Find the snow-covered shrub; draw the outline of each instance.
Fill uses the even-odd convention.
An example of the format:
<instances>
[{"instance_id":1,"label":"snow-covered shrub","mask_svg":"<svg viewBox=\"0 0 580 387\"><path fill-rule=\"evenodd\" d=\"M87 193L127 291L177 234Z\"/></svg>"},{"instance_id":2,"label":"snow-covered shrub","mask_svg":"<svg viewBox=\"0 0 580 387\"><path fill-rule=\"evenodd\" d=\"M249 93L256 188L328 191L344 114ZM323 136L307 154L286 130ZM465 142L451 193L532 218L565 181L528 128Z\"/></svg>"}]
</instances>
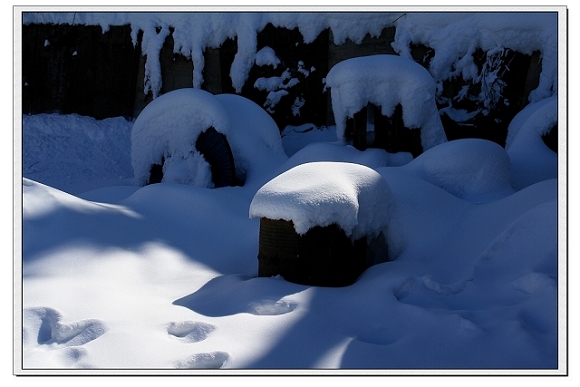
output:
<instances>
[{"instance_id":1,"label":"snow-covered shrub","mask_svg":"<svg viewBox=\"0 0 580 387\"><path fill-rule=\"evenodd\" d=\"M332 106L337 128L337 138L344 141L345 135L346 121L370 103L381 108L381 112L384 116L391 117L397 105L402 105L404 125L409 128L421 128L421 142L424 151L447 140L437 109L435 101L436 85L432 77L426 69L412 60L395 55L374 55L349 59L339 63L330 70L326 79L326 86L331 88Z\"/></svg>"}]
</instances>

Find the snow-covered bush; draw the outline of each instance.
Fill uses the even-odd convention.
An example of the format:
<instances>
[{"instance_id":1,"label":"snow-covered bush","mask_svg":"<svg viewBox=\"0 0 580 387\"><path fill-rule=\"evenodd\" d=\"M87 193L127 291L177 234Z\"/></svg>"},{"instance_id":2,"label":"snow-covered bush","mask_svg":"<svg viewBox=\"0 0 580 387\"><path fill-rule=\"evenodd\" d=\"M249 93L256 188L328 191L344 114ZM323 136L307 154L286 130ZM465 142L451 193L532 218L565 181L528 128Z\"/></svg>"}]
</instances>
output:
<instances>
[{"instance_id":1,"label":"snow-covered bush","mask_svg":"<svg viewBox=\"0 0 580 387\"><path fill-rule=\"evenodd\" d=\"M436 85L432 77L426 69L412 60L395 55L374 55L349 59L339 63L330 70L326 79L326 85L331 88L332 106L337 128L337 137L344 141L347 118L351 118L359 111L370 103L380 107L382 115L391 117L397 105L402 105L404 123L407 128L421 128L421 142L424 151L447 140L437 109L435 101Z\"/></svg>"}]
</instances>

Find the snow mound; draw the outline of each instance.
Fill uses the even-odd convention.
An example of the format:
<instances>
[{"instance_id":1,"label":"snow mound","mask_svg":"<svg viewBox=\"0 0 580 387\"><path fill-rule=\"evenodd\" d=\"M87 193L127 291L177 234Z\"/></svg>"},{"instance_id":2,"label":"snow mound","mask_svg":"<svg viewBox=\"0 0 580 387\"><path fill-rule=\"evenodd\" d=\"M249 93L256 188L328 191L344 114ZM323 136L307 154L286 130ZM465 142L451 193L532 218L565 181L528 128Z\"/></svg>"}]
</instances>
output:
<instances>
[{"instance_id":1,"label":"snow mound","mask_svg":"<svg viewBox=\"0 0 580 387\"><path fill-rule=\"evenodd\" d=\"M421 128L421 140L424 151L447 140L443 127L441 123L435 101L436 85L430 73L423 67L412 60L396 55L371 55L371 56L352 58L336 64L329 72L326 79L326 85L331 88L332 107L337 127L337 136L340 141L344 139L346 122L347 118L352 117L369 103L380 106L382 114L391 117L396 106L401 103L403 110L403 121L407 128Z\"/></svg>"},{"instance_id":2,"label":"snow mound","mask_svg":"<svg viewBox=\"0 0 580 387\"><path fill-rule=\"evenodd\" d=\"M297 166L271 180L258 190L250 206L250 218L284 219L293 222L296 232L302 235L315 226L324 227L335 223L344 230L347 236L356 239L366 236L374 237L387 225L391 211L391 190L386 180L374 170L358 164L339 162L313 162Z\"/></svg>"},{"instance_id":3,"label":"snow mound","mask_svg":"<svg viewBox=\"0 0 580 387\"><path fill-rule=\"evenodd\" d=\"M510 183L510 170L511 166L510 159L505 150L499 145L491 141L478 139L462 139L444 143L425 152L403 168L414 171L415 175L447 191L453 195L460 198L473 201L483 201L496 200L513 193Z\"/></svg>"},{"instance_id":4,"label":"snow mound","mask_svg":"<svg viewBox=\"0 0 580 387\"><path fill-rule=\"evenodd\" d=\"M234 94L219 94L214 97L225 107L230 117L231 128L229 132L228 138L236 164L236 175L244 177L247 185L253 177L265 175L271 168L284 162L288 158L285 154L279 129L272 117L256 103L244 97Z\"/></svg>"},{"instance_id":5,"label":"snow mound","mask_svg":"<svg viewBox=\"0 0 580 387\"><path fill-rule=\"evenodd\" d=\"M280 163L286 158L277 126L271 117L257 105L244 97L229 94L215 95L200 89L187 88L173 91L158 97L145 107L133 125L131 153L136 185L146 185L152 164L161 164L164 158L163 181L206 187L212 187L210 166L203 156L195 147L198 136L210 127L226 136L234 157L237 175L246 176L254 167L263 172L264 168L272 164L272 157L278 158Z\"/></svg>"},{"instance_id":6,"label":"snow mound","mask_svg":"<svg viewBox=\"0 0 580 387\"><path fill-rule=\"evenodd\" d=\"M209 165L195 148L195 142L200 133L212 127L217 131L227 136L230 125L229 116L222 104L218 102L211 93L198 89L179 89L160 96L145 107L134 123L131 137L132 143L131 153L136 185L145 185L149 179L150 169L153 164L162 164L162 159L165 158L164 173L164 182L190 183L194 185L211 187L211 173Z\"/></svg>"},{"instance_id":7,"label":"snow mound","mask_svg":"<svg viewBox=\"0 0 580 387\"><path fill-rule=\"evenodd\" d=\"M514 117L508 128L508 135L506 141L506 149L512 163L512 184L515 189L520 189L543 180L558 178L558 154L553 151L544 143L542 136L548 134L558 123L558 100L555 96L529 105Z\"/></svg>"}]
</instances>

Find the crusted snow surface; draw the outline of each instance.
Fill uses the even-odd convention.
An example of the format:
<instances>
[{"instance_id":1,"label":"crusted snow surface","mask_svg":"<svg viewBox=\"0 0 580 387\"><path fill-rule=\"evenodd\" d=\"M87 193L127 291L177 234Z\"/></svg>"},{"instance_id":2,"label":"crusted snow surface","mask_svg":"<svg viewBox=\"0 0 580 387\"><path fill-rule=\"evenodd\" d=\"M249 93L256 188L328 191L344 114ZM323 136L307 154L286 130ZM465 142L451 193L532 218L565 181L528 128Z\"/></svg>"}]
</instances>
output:
<instances>
[{"instance_id":1,"label":"crusted snow surface","mask_svg":"<svg viewBox=\"0 0 580 387\"><path fill-rule=\"evenodd\" d=\"M386 227L392 210L390 186L375 170L362 165L344 162L313 162L299 165L279 175L260 188L254 197L250 206L250 218L282 219L292 221L298 234L303 234L315 226L324 227L335 223L344 230L347 236L356 239L366 236L374 237Z\"/></svg>"}]
</instances>

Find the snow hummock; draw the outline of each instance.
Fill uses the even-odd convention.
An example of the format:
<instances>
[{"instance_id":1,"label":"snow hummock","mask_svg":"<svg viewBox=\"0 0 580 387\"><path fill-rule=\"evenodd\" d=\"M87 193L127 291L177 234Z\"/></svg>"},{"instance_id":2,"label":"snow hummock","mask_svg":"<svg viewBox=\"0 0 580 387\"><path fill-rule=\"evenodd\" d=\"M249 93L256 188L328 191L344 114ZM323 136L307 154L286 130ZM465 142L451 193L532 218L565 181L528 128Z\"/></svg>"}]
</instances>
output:
<instances>
[{"instance_id":1,"label":"snow hummock","mask_svg":"<svg viewBox=\"0 0 580 387\"><path fill-rule=\"evenodd\" d=\"M136 185L146 185L152 164L159 164L165 158L163 181L194 185L204 187L212 187L210 166L194 145L200 133L212 127L226 136L234 157L237 175L245 178L252 174L252 168L259 168L258 174L264 173L272 159L285 158L279 131L273 119L257 105L244 97L232 94L215 95L200 89L186 88L172 91L157 98L145 107L134 123L131 136L131 153Z\"/></svg>"},{"instance_id":2,"label":"snow hummock","mask_svg":"<svg viewBox=\"0 0 580 387\"><path fill-rule=\"evenodd\" d=\"M486 201L495 200L512 194L513 190L510 184L511 163L510 158L504 148L494 142L480 139L459 139L442 144L428 150L403 167L409 174L413 174L443 189L457 197L472 201Z\"/></svg>"},{"instance_id":3,"label":"snow hummock","mask_svg":"<svg viewBox=\"0 0 580 387\"><path fill-rule=\"evenodd\" d=\"M303 234L315 226L324 227L336 223L352 240L367 236L375 237L386 226L390 216L391 206L391 197L389 185L375 170L358 164L335 162L313 162L299 165L274 178L258 190L250 206L250 217L291 220L298 234Z\"/></svg>"},{"instance_id":4,"label":"snow hummock","mask_svg":"<svg viewBox=\"0 0 580 387\"><path fill-rule=\"evenodd\" d=\"M337 136L341 141L344 137L347 118L351 118L369 103L379 106L383 115L391 117L397 105L402 104L403 118L405 126L411 129L416 128L421 128L421 141L424 151L447 140L438 112L435 100L436 85L432 77L426 69L412 60L396 55L373 55L348 59L337 64L330 70L326 78L326 84L331 90L332 106L337 128Z\"/></svg>"},{"instance_id":5,"label":"snow hummock","mask_svg":"<svg viewBox=\"0 0 580 387\"><path fill-rule=\"evenodd\" d=\"M245 184L249 184L255 180L257 184L263 183L262 179L270 174L277 165L287 160L287 156L284 149L279 128L271 116L264 111L260 106L248 99L235 94L219 94L214 97L224 106L230 116L230 120L232 127L229 132L228 139L236 164L236 175L244 177Z\"/></svg>"}]
</instances>

